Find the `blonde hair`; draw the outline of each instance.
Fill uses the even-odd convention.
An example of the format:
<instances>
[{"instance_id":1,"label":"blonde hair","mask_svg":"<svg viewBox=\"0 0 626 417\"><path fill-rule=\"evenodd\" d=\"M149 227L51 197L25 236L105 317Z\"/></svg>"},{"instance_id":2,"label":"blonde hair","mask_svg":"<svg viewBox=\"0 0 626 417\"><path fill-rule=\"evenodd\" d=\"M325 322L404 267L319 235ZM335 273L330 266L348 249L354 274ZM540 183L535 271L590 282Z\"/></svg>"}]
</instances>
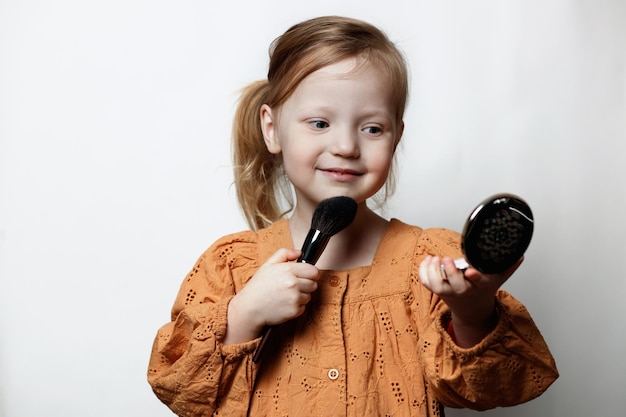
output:
<instances>
[{"instance_id":1,"label":"blonde hair","mask_svg":"<svg viewBox=\"0 0 626 417\"><path fill-rule=\"evenodd\" d=\"M396 123L401 124L408 96L408 71L402 54L381 30L370 24L356 19L334 16L327 16L308 20L293 26L271 44L268 79L255 82L243 89L234 119L233 130L233 155L235 184L240 205L248 223L254 231L264 227L281 218L293 208L290 184L283 173L282 156L270 153L266 148L260 122L260 110L263 103L275 108L285 102L305 77L322 68L352 57L363 57L365 61L382 69L390 81L390 92L395 101ZM394 175L390 174L385 189L385 197L393 192Z\"/></svg>"}]
</instances>

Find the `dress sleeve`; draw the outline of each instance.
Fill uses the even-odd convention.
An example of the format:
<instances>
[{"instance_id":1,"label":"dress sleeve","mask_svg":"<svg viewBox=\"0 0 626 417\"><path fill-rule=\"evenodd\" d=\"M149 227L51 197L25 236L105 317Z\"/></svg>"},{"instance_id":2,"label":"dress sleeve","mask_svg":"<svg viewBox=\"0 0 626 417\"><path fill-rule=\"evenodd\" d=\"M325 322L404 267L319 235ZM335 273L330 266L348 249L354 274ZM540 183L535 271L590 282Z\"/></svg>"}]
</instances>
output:
<instances>
[{"instance_id":1,"label":"dress sleeve","mask_svg":"<svg viewBox=\"0 0 626 417\"><path fill-rule=\"evenodd\" d=\"M510 294L501 290L496 294L496 303L499 319L495 329L477 345L470 348L462 348L455 344L447 329L450 318L450 310L442 300L419 283L415 288L418 307L420 347L418 354L423 367L426 381L438 400L445 406L481 410L520 404L539 396L558 378L557 368L548 347L526 308ZM424 232L418 241L413 267L416 272L422 259L429 254L460 256L459 237L457 233L443 229L432 229Z\"/></svg>"},{"instance_id":2,"label":"dress sleeve","mask_svg":"<svg viewBox=\"0 0 626 417\"><path fill-rule=\"evenodd\" d=\"M252 361L252 355L260 339L241 344L224 345L223 340L226 331L228 303L258 268L256 234L249 232L220 239L203 254L183 281L172 309L171 321L160 328L153 344L148 371L148 380L158 398L178 415L188 417L211 416L220 407L227 407L236 415L245 416L256 374L257 367Z\"/></svg>"}]
</instances>

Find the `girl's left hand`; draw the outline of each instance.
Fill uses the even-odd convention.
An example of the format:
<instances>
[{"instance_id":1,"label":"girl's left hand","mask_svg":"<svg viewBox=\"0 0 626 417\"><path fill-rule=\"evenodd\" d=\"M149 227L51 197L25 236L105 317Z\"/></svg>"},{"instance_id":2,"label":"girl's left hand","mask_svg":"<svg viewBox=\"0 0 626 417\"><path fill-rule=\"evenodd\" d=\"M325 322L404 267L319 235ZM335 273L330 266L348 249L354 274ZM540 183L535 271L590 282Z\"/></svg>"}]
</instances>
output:
<instances>
[{"instance_id":1,"label":"girl's left hand","mask_svg":"<svg viewBox=\"0 0 626 417\"><path fill-rule=\"evenodd\" d=\"M419 275L422 284L431 291L441 297L451 310L453 323L457 339L465 334L465 330L469 331L468 336L472 336L462 344L472 345L480 341L495 326L495 295L498 290L521 265L523 258L505 272L498 274L484 274L471 267L463 271L457 269L452 258L432 256L428 255L421 263L419 269ZM457 340L457 343L465 341Z\"/></svg>"}]
</instances>

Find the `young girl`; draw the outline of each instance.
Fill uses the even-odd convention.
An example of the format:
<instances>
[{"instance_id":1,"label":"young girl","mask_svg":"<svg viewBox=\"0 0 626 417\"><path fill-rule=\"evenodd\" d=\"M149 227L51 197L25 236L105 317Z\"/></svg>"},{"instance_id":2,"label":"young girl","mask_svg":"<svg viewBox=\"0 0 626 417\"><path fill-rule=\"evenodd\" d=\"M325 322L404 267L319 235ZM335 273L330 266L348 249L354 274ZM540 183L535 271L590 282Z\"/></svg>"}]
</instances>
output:
<instances>
[{"instance_id":1,"label":"young girl","mask_svg":"<svg viewBox=\"0 0 626 417\"><path fill-rule=\"evenodd\" d=\"M500 275L483 275L471 267L463 273L456 268L452 258L461 256L459 234L443 229L423 229L380 217L365 204L370 197L390 192L392 161L403 131L403 115L408 92L407 71L402 55L381 31L365 22L339 17L321 17L295 25L273 43L268 79L249 86L242 96L234 125L235 176L239 200L252 229L218 239L202 256L183 282L172 312L172 321L158 330L147 375L156 395L179 416L441 416L444 406L483 409L522 403L542 394L558 375L552 355L524 306L500 288L518 266ZM352 224L332 238L316 265L294 262L310 228L313 210L321 200L338 195L352 197L359 205ZM269 348L258 363L252 360L266 326L275 326Z\"/></svg>"}]
</instances>

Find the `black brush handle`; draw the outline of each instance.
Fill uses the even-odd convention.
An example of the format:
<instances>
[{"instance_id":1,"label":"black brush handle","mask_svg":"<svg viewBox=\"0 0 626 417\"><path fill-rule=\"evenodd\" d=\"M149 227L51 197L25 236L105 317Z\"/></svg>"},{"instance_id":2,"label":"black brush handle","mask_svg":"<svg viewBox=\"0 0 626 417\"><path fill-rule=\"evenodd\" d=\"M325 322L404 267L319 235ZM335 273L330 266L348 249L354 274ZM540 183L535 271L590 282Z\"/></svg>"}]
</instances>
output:
<instances>
[{"instance_id":1,"label":"black brush handle","mask_svg":"<svg viewBox=\"0 0 626 417\"><path fill-rule=\"evenodd\" d=\"M265 330L260 343L256 350L253 357L253 362L258 363L261 358L263 354L267 349L267 346L272 335L272 331L275 326L268 326Z\"/></svg>"},{"instance_id":2,"label":"black brush handle","mask_svg":"<svg viewBox=\"0 0 626 417\"><path fill-rule=\"evenodd\" d=\"M301 251L302 253L296 262L308 263L314 265L320 257L331 237L331 236L325 234L319 230L311 228L308 233L302 246Z\"/></svg>"}]
</instances>

